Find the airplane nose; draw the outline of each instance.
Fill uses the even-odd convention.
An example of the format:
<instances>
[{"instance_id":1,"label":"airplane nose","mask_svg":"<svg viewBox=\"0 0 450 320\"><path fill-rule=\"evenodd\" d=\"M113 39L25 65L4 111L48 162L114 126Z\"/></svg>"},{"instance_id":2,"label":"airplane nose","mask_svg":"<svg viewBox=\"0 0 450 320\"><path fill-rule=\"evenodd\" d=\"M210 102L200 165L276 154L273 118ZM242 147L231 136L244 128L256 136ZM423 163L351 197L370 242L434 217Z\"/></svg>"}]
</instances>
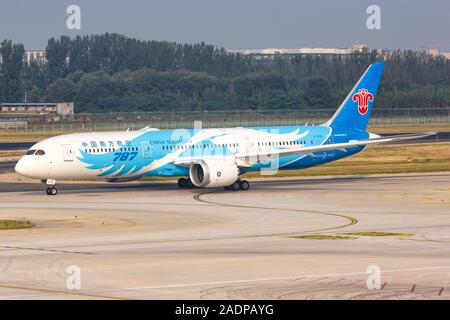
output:
<instances>
[{"instance_id":1,"label":"airplane nose","mask_svg":"<svg viewBox=\"0 0 450 320\"><path fill-rule=\"evenodd\" d=\"M28 163L27 159L25 158L21 158L16 165L15 168L16 173L20 174L21 175L25 176L27 175L29 170Z\"/></svg>"}]
</instances>

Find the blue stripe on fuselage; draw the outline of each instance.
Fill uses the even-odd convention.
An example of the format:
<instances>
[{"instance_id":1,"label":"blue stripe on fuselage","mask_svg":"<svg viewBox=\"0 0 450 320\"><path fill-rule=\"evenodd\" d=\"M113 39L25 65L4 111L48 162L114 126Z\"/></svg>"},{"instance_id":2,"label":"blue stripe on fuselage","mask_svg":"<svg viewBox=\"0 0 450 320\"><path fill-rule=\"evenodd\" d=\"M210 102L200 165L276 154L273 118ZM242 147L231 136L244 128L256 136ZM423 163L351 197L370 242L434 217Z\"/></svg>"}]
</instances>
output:
<instances>
[{"instance_id":1,"label":"blue stripe on fuselage","mask_svg":"<svg viewBox=\"0 0 450 320\"><path fill-rule=\"evenodd\" d=\"M218 141L235 138L236 141L227 141L227 143L239 143L239 149L242 153L246 138L235 134L237 130L246 129L275 135L283 135L294 134L301 135L307 132L306 136L291 141L302 141L308 146L343 142L368 138L368 132L356 131L352 132L334 131L329 127L321 126L282 126L278 127L257 127L243 128L209 129L196 130L192 129L174 130L145 131L140 134L136 132L137 136L130 141L129 147L138 148L138 154L130 161L121 161L117 154L121 151L98 154L86 153L83 147L79 146L80 152L79 160L86 164L86 168L96 171L98 176L108 178L117 177L144 176L187 176L188 168L168 162L145 172L139 172L157 160L162 160L176 152L178 157L184 157L200 155L217 156L234 154L238 149L232 147L204 148L199 147L208 144L222 145ZM277 165L280 170L302 169L340 159L361 151L364 147L353 147L345 151L335 150L318 152L311 155L294 155L279 157ZM258 163L249 168L242 169L242 172L257 171L270 165L267 163ZM142 143L149 143L151 150L151 156L147 158L143 156ZM182 150L178 148L183 145L191 144L193 138L198 138L192 145L199 146L192 149ZM293 146L278 146L276 148L288 148ZM204 138L198 136L202 131Z\"/></svg>"}]
</instances>

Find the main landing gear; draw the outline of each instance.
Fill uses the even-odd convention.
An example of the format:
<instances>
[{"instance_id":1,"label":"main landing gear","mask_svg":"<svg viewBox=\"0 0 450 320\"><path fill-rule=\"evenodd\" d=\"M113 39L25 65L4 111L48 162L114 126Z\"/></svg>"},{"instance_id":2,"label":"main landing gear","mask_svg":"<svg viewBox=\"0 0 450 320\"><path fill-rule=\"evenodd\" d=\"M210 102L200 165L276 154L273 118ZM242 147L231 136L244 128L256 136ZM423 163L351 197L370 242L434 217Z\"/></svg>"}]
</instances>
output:
<instances>
[{"instance_id":1,"label":"main landing gear","mask_svg":"<svg viewBox=\"0 0 450 320\"><path fill-rule=\"evenodd\" d=\"M241 180L239 179L232 184L228 186L222 187L226 190L231 190L235 191L242 190L244 191L249 189L250 185L248 181L246 180ZM180 178L177 183L179 188L183 188L181 189L187 188L191 189L196 188L196 187L189 178Z\"/></svg>"},{"instance_id":2,"label":"main landing gear","mask_svg":"<svg viewBox=\"0 0 450 320\"><path fill-rule=\"evenodd\" d=\"M222 187L225 189L223 190L231 190L236 191L241 190L245 191L249 189L250 185L248 181L246 180L238 180L229 186Z\"/></svg>"},{"instance_id":3,"label":"main landing gear","mask_svg":"<svg viewBox=\"0 0 450 320\"><path fill-rule=\"evenodd\" d=\"M178 184L179 188L187 188L191 189L196 187L195 186L189 178L181 178L178 180Z\"/></svg>"},{"instance_id":4,"label":"main landing gear","mask_svg":"<svg viewBox=\"0 0 450 320\"><path fill-rule=\"evenodd\" d=\"M58 192L56 186L55 188L56 182L56 181L52 179L43 180L43 182L47 184L46 194L49 195L53 196L57 195Z\"/></svg>"}]
</instances>

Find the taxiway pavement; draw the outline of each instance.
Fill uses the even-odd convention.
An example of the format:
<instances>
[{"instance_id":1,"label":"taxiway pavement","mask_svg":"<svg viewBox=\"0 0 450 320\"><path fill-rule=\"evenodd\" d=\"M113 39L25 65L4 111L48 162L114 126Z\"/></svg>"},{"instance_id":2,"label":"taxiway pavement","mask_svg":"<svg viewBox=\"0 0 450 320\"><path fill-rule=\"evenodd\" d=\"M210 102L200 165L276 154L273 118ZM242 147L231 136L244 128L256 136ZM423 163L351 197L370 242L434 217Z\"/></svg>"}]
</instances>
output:
<instances>
[{"instance_id":1,"label":"taxiway pavement","mask_svg":"<svg viewBox=\"0 0 450 320\"><path fill-rule=\"evenodd\" d=\"M253 182L249 191L199 190L179 190L174 184L166 182L127 183L123 185L93 184L59 184L59 194L54 197L45 195L44 185L23 183L0 183L0 219L28 219L36 225L30 229L0 231L0 299L185 299L300 299L331 298L350 299L409 298L450 299L450 174L420 174L414 175L359 176L359 177L264 180ZM73 290L67 285L74 268L81 270L81 288ZM380 285L381 289L368 289L367 280ZM366 270L372 271L381 270L381 277L375 279Z\"/></svg>"}]
</instances>

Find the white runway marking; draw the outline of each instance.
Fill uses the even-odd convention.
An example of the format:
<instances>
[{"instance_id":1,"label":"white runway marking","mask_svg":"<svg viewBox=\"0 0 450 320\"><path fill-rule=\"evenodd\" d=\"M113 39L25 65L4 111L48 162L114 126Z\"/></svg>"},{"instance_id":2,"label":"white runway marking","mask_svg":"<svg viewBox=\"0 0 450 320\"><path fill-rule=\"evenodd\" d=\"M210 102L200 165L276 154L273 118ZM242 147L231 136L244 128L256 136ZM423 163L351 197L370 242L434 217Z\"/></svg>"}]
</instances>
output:
<instances>
[{"instance_id":1,"label":"white runway marking","mask_svg":"<svg viewBox=\"0 0 450 320\"><path fill-rule=\"evenodd\" d=\"M159 285L138 287L124 288L124 290L149 290L153 289L176 288L213 285L236 284L242 283L263 282L286 280L293 280L301 278L331 277L342 276L365 275L369 275L364 270L364 272L342 273L319 274L315 275L301 275L285 277L263 278L240 280L221 281L211 282L191 283L181 284L177 284ZM401 269L381 270L381 273L393 273L397 272L420 271L433 270L446 269L450 269L450 266L438 266L434 267L409 268Z\"/></svg>"}]
</instances>

